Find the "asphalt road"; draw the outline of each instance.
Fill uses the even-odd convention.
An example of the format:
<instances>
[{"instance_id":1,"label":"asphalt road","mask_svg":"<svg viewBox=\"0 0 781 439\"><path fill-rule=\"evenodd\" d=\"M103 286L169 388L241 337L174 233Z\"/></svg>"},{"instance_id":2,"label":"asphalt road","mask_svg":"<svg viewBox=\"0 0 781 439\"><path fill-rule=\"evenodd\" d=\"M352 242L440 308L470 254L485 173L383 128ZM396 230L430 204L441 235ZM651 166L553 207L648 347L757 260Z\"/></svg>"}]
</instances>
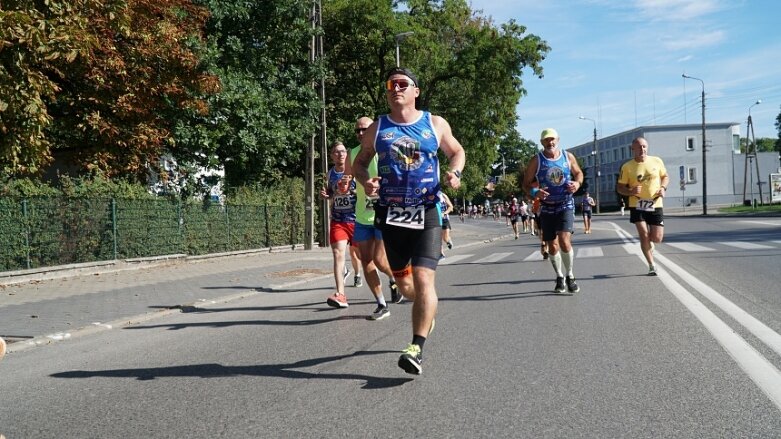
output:
<instances>
[{"instance_id":1,"label":"asphalt road","mask_svg":"<svg viewBox=\"0 0 781 439\"><path fill-rule=\"evenodd\" d=\"M226 302L218 300L176 312L8 355L0 364L0 432L10 438L347 437L459 437L644 438L779 437L781 433L781 304L778 288L781 247L781 218L668 217L666 242L657 248L660 276L648 278L627 218L603 215L595 220L592 235L575 234L575 273L583 291L574 295L554 295L551 265L537 255L538 243L531 235L474 243L451 250L438 270L439 311L436 328L426 344L423 376L413 377L395 366L400 350L410 341L409 302L391 307L391 317L376 323L365 319L374 307L366 287L348 290L352 305L346 310L333 310L323 304L333 281L324 275L257 289L262 280L238 265L210 276L209 290L235 294L239 285L254 292ZM459 231L483 229L488 237L507 232L502 225L485 220L455 225L454 238L459 240ZM194 277L178 279L188 291L198 288ZM147 283L139 290L160 289Z\"/></svg>"}]
</instances>

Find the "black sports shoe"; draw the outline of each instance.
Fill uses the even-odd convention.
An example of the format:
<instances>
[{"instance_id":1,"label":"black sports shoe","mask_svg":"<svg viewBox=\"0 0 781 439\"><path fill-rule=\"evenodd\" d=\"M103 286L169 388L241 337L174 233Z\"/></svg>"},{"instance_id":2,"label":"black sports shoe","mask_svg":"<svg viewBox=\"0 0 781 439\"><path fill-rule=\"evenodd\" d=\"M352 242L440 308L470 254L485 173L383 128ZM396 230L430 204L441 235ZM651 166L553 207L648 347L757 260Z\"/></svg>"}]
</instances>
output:
<instances>
[{"instance_id":1,"label":"black sports shoe","mask_svg":"<svg viewBox=\"0 0 781 439\"><path fill-rule=\"evenodd\" d=\"M563 277L557 277L554 292L559 294L567 292L566 291L566 290Z\"/></svg>"},{"instance_id":2,"label":"black sports shoe","mask_svg":"<svg viewBox=\"0 0 781 439\"><path fill-rule=\"evenodd\" d=\"M404 349L402 354L399 358L398 363L399 367L409 374L420 375L422 372L422 355L420 346L416 344L409 344L406 349Z\"/></svg>"},{"instance_id":3,"label":"black sports shoe","mask_svg":"<svg viewBox=\"0 0 781 439\"><path fill-rule=\"evenodd\" d=\"M396 283L392 281L389 285L389 287L391 291L391 302L395 304L400 304L403 300L403 296L400 292Z\"/></svg>"},{"instance_id":4,"label":"black sports shoe","mask_svg":"<svg viewBox=\"0 0 781 439\"><path fill-rule=\"evenodd\" d=\"M580 289L575 280L574 277L569 277L569 275L566 279L567 288L570 293L577 293L581 290Z\"/></svg>"},{"instance_id":5,"label":"black sports shoe","mask_svg":"<svg viewBox=\"0 0 781 439\"><path fill-rule=\"evenodd\" d=\"M447 241L447 244L446 242L448 249L452 249L452 241Z\"/></svg>"}]
</instances>

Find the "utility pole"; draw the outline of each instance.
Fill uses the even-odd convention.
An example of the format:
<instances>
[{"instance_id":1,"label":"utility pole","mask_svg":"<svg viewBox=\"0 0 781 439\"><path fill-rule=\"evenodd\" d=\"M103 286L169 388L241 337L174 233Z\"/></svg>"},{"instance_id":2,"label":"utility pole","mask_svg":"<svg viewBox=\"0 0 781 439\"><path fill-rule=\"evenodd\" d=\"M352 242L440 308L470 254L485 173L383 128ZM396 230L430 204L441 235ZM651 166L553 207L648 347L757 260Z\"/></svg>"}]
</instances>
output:
<instances>
[{"instance_id":1,"label":"utility pole","mask_svg":"<svg viewBox=\"0 0 781 439\"><path fill-rule=\"evenodd\" d=\"M313 132L309 139L306 152L305 173L305 223L304 227L305 233L304 245L306 250L311 250L314 246L314 213L315 181L314 174L315 142L316 134ZM314 64L316 56L316 41L313 33L310 43L310 49L309 58L310 64ZM310 11L310 21L313 31L316 27L315 10L316 7L314 3ZM314 82L312 85L314 89Z\"/></svg>"},{"instance_id":2,"label":"utility pole","mask_svg":"<svg viewBox=\"0 0 781 439\"><path fill-rule=\"evenodd\" d=\"M594 191L595 195L596 213L599 214L600 212L600 190L599 179L601 171L600 170L600 162L598 146L597 135L596 120L588 118L583 116L579 116L579 119L592 121L594 127L593 130L593 154L595 158L595 189Z\"/></svg>"},{"instance_id":3,"label":"utility pole","mask_svg":"<svg viewBox=\"0 0 781 439\"><path fill-rule=\"evenodd\" d=\"M702 88L701 98L702 112L702 187L703 209L703 215L707 215L707 186L706 147L706 135L705 112L705 93L704 82L702 79L682 74L682 77L686 79L693 79L701 82Z\"/></svg>"},{"instance_id":4,"label":"utility pole","mask_svg":"<svg viewBox=\"0 0 781 439\"><path fill-rule=\"evenodd\" d=\"M743 199L745 205L746 195L746 185L749 171L751 174L751 195L750 202L753 210L754 206L754 202L753 177L754 169L750 169L749 160L753 163L756 158L756 163L757 181L761 181L761 177L759 173L759 167L753 123L751 116L751 107L761 104L761 100L758 100L748 108L747 130L746 141L746 150L744 166L744 182ZM761 185L759 183L759 193L760 205L763 199Z\"/></svg>"},{"instance_id":5,"label":"utility pole","mask_svg":"<svg viewBox=\"0 0 781 439\"><path fill-rule=\"evenodd\" d=\"M315 164L316 148L318 133L313 133L310 138L306 156L306 183L305 194L306 198L305 213L305 249L312 249L314 245L314 213L315 185L324 183L315 177ZM317 31L322 28L322 9L320 0L313 0L310 16L313 34L310 44L310 63L314 64L318 60L324 57L322 32ZM327 150L326 127L325 88L324 78L320 78L320 84L312 83L312 87L317 90L321 101L320 126L319 138L320 142L320 175L325 175L327 171L327 161L328 157ZM321 247L328 245L328 205L327 200L321 200L320 221L321 227L319 231Z\"/></svg>"}]
</instances>

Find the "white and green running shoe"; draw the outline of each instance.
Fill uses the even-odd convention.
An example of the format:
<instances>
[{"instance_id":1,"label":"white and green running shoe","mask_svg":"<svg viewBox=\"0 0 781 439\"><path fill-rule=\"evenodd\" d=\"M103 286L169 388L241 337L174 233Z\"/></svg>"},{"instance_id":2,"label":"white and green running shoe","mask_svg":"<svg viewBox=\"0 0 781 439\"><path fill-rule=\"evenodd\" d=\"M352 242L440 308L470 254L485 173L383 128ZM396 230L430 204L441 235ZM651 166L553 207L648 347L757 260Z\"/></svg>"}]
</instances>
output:
<instances>
[{"instance_id":1,"label":"white and green running shoe","mask_svg":"<svg viewBox=\"0 0 781 439\"><path fill-rule=\"evenodd\" d=\"M422 372L422 358L420 346L413 344L409 344L406 349L403 350L398 362L399 367L409 374L420 375Z\"/></svg>"}]
</instances>

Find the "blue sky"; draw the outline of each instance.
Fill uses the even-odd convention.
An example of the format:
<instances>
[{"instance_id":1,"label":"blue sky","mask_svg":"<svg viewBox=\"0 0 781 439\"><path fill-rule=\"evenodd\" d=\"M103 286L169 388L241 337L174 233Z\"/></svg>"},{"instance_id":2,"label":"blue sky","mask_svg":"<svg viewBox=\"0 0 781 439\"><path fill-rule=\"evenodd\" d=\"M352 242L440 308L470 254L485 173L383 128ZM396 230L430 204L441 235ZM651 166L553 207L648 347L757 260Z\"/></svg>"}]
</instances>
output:
<instances>
[{"instance_id":1,"label":"blue sky","mask_svg":"<svg viewBox=\"0 0 781 439\"><path fill-rule=\"evenodd\" d=\"M492 17L496 26L513 18L530 32L547 41L552 48L543 63L544 79L537 79L529 69L525 71L522 79L528 94L518 106L518 127L523 137L536 141L542 129L548 127L556 128L565 147L578 145L592 140L594 123L578 119L581 115L595 120L599 137L607 136L638 126L701 123L701 82L682 78L683 73L704 80L706 96L706 122L739 122L744 138L749 109L759 98L763 102L750 109L756 137L778 138L774 120L781 111L781 4L776 0L613 0L468 0L473 10L483 10L481 15Z\"/></svg>"}]
</instances>

